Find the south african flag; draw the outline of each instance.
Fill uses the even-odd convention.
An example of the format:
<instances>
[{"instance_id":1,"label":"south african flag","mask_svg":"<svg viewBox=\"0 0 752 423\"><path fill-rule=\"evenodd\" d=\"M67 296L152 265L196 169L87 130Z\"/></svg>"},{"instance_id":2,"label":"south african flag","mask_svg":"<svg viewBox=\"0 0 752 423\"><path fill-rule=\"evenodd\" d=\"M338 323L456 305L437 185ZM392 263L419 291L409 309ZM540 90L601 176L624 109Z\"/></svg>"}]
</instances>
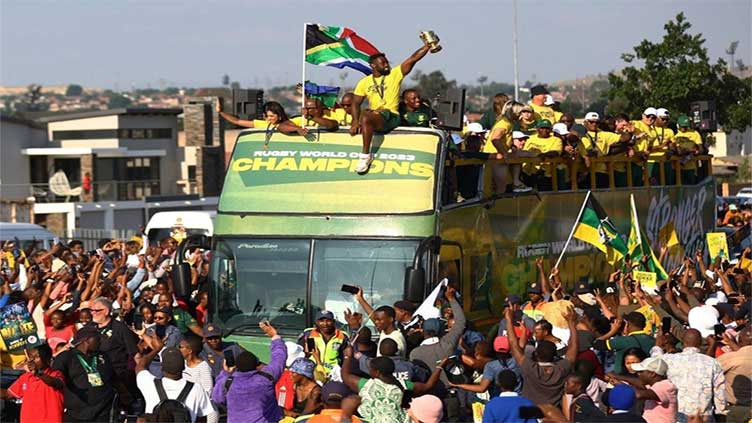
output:
<instances>
[{"instance_id":1,"label":"south african flag","mask_svg":"<svg viewBox=\"0 0 752 423\"><path fill-rule=\"evenodd\" d=\"M379 51L370 43L356 34L352 29L312 24L307 24L306 29L306 47L305 58L306 62L322 66L331 66L339 68L349 67L367 75L371 75L371 69L368 63L368 57Z\"/></svg>"}]
</instances>

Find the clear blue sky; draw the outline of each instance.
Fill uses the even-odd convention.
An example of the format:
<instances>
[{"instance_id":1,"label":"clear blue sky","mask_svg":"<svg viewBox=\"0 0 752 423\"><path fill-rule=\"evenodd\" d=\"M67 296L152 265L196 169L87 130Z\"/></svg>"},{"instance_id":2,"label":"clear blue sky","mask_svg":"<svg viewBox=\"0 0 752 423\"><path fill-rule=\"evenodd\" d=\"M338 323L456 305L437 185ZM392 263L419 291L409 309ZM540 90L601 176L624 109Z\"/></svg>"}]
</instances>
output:
<instances>
[{"instance_id":1,"label":"clear blue sky","mask_svg":"<svg viewBox=\"0 0 752 423\"><path fill-rule=\"evenodd\" d=\"M62 1L0 0L0 85L13 86L40 83L46 85L74 83L102 88L159 87L161 82L169 86L218 86L225 72L246 87L289 84L300 80L302 57L302 30L304 21L352 28L386 53L393 62L400 62L422 44L417 35L420 30L433 29L441 37L444 51L423 60L417 68L426 71L441 69L448 78L473 83L482 74L494 81L512 82L512 0L422 0L342 1L302 0L240 1L150 0L146 1L84 0ZM752 0L677 1L609 0L519 0L520 79L547 82L606 72L623 66L620 56L645 38L658 41L663 35L663 24L683 10L696 31L704 34L711 58L725 57L724 51L733 40L741 41L736 56L750 65ZM339 69L308 66L309 78L322 83L339 82ZM350 70L347 82L351 85L359 75Z\"/></svg>"}]
</instances>

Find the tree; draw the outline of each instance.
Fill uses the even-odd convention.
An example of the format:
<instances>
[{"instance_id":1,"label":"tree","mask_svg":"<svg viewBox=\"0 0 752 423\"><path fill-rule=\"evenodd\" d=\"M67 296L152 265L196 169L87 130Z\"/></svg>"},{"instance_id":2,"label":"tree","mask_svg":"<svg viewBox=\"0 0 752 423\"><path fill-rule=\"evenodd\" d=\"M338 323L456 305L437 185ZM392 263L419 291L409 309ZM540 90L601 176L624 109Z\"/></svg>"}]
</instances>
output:
<instances>
[{"instance_id":1,"label":"tree","mask_svg":"<svg viewBox=\"0 0 752 423\"><path fill-rule=\"evenodd\" d=\"M231 89L240 89L240 83L237 81L233 81L230 85Z\"/></svg>"},{"instance_id":2,"label":"tree","mask_svg":"<svg viewBox=\"0 0 752 423\"><path fill-rule=\"evenodd\" d=\"M735 129L743 130L752 123L752 105L749 100L752 95L751 80L742 80L729 73L725 62L719 58L716 64L711 64L702 34L689 34L691 26L682 12L663 26L666 31L662 40L657 43L645 40L633 48L633 53L625 53L621 57L629 65L619 73L609 73L611 87L608 91L608 109L611 114L622 112L638 117L646 106L665 107L676 115L689 113L691 102L701 100L715 100L718 119L726 131Z\"/></svg>"},{"instance_id":3,"label":"tree","mask_svg":"<svg viewBox=\"0 0 752 423\"><path fill-rule=\"evenodd\" d=\"M133 103L131 99L121 94L116 93L110 97L108 104L108 108L111 109L124 108L129 106Z\"/></svg>"},{"instance_id":4,"label":"tree","mask_svg":"<svg viewBox=\"0 0 752 423\"><path fill-rule=\"evenodd\" d=\"M71 97L75 97L80 96L83 94L83 89L80 85L76 84L71 84L67 86L65 96Z\"/></svg>"},{"instance_id":5,"label":"tree","mask_svg":"<svg viewBox=\"0 0 752 423\"><path fill-rule=\"evenodd\" d=\"M228 86L230 83L230 76L226 74L225 73L222 77L222 85L224 86Z\"/></svg>"},{"instance_id":6,"label":"tree","mask_svg":"<svg viewBox=\"0 0 752 423\"><path fill-rule=\"evenodd\" d=\"M428 74L425 74L417 69L411 79L417 83L415 87L420 93L423 98L430 100L434 98L438 95L443 95L447 89L456 87L457 85L455 80L447 80L441 71L436 70Z\"/></svg>"}]
</instances>

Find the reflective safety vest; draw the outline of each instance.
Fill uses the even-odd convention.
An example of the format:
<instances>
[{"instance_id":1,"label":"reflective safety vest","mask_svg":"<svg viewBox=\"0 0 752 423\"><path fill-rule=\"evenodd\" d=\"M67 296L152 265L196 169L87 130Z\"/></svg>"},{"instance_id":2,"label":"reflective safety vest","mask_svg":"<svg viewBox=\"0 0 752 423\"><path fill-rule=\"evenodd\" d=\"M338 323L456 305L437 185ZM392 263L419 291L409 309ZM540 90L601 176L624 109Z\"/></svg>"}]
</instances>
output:
<instances>
[{"instance_id":1,"label":"reflective safety vest","mask_svg":"<svg viewBox=\"0 0 752 423\"><path fill-rule=\"evenodd\" d=\"M348 343L348 336L337 328L334 334L326 343L322 334L315 328L311 328L305 330L301 337L303 344L309 339L313 339L320 355L320 360L324 369L327 374L330 372L334 365L342 365L343 352Z\"/></svg>"},{"instance_id":2,"label":"reflective safety vest","mask_svg":"<svg viewBox=\"0 0 752 423\"><path fill-rule=\"evenodd\" d=\"M546 303L542 300L538 305L534 307L530 301L528 301L523 305L522 310L523 314L527 316L537 322L544 319L544 314L543 316L542 306Z\"/></svg>"}]
</instances>

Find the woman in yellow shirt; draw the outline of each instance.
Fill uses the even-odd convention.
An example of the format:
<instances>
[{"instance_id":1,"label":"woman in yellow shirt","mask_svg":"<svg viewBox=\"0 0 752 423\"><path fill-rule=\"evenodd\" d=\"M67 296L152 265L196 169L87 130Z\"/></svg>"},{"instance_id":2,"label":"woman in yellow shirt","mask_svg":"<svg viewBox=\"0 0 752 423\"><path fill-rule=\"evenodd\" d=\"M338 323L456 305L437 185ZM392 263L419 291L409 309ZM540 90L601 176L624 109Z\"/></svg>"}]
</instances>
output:
<instances>
[{"instance_id":1,"label":"woman in yellow shirt","mask_svg":"<svg viewBox=\"0 0 752 423\"><path fill-rule=\"evenodd\" d=\"M503 107L502 116L493 127L486 143L483 148L482 152L491 154L490 158L501 159L507 157L515 157L517 153L522 148L515 148L513 144L513 127L519 120L521 111L529 106L513 101L508 101ZM522 183L519 178L521 169L520 165L493 164L494 193L499 194L506 193L509 178L510 168L512 175L512 188L514 192L526 192L531 190L531 188Z\"/></svg>"}]
</instances>

